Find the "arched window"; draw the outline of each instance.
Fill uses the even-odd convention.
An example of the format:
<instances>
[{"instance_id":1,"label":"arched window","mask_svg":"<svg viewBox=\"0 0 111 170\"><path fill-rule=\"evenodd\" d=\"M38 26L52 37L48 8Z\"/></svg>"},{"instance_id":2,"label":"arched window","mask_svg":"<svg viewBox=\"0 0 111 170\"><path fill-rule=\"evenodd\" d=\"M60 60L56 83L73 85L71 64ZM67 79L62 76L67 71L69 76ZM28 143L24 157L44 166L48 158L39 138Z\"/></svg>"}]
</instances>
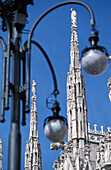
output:
<instances>
[{"instance_id":1,"label":"arched window","mask_svg":"<svg viewBox=\"0 0 111 170\"><path fill-rule=\"evenodd\" d=\"M69 85L69 89L71 89L71 85Z\"/></svg>"},{"instance_id":2,"label":"arched window","mask_svg":"<svg viewBox=\"0 0 111 170\"><path fill-rule=\"evenodd\" d=\"M79 95L80 93L80 82L78 83L79 87L78 86L79 89Z\"/></svg>"},{"instance_id":3,"label":"arched window","mask_svg":"<svg viewBox=\"0 0 111 170\"><path fill-rule=\"evenodd\" d=\"M37 152L35 152L35 163L37 163Z\"/></svg>"}]
</instances>

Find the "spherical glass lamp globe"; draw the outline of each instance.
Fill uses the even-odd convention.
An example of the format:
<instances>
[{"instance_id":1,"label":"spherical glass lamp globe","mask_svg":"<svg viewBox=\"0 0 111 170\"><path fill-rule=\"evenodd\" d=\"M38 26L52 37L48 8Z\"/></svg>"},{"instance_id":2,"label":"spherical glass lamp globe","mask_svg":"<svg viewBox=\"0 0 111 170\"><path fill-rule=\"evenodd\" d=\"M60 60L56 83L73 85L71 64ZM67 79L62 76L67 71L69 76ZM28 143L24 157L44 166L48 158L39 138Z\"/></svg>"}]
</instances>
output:
<instances>
[{"instance_id":1,"label":"spherical glass lamp globe","mask_svg":"<svg viewBox=\"0 0 111 170\"><path fill-rule=\"evenodd\" d=\"M44 122L44 132L46 136L50 141L55 142L60 142L64 140L66 138L67 134L68 125L67 124L67 119L63 118L65 117L59 116L50 116L46 118Z\"/></svg>"},{"instance_id":2,"label":"spherical glass lamp globe","mask_svg":"<svg viewBox=\"0 0 111 170\"><path fill-rule=\"evenodd\" d=\"M108 59L107 57L108 55L105 48L100 46L96 46L95 49L93 46L93 48L91 47L84 50L83 50L82 55L82 59L81 61L83 69L87 72L85 73L87 73L91 75L99 75L103 73L106 69L108 64Z\"/></svg>"}]
</instances>

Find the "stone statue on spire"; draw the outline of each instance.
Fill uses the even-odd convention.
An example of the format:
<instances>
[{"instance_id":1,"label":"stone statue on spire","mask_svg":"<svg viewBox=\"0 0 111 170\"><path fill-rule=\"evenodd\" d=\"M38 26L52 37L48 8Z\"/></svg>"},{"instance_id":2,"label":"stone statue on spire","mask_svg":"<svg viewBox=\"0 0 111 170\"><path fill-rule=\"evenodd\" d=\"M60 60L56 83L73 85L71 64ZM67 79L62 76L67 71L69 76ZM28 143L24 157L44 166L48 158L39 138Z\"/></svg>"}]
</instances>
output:
<instances>
[{"instance_id":1,"label":"stone statue on spire","mask_svg":"<svg viewBox=\"0 0 111 170\"><path fill-rule=\"evenodd\" d=\"M32 106L35 105L35 111L36 109L36 84L35 80L33 80L32 89L33 95L31 99L32 99Z\"/></svg>"},{"instance_id":2,"label":"stone statue on spire","mask_svg":"<svg viewBox=\"0 0 111 170\"><path fill-rule=\"evenodd\" d=\"M32 88L33 96L36 96L36 83L34 79L33 81Z\"/></svg>"},{"instance_id":3,"label":"stone statue on spire","mask_svg":"<svg viewBox=\"0 0 111 170\"><path fill-rule=\"evenodd\" d=\"M109 78L107 85L109 88L109 97L111 103L111 78Z\"/></svg>"},{"instance_id":4,"label":"stone statue on spire","mask_svg":"<svg viewBox=\"0 0 111 170\"><path fill-rule=\"evenodd\" d=\"M77 18L76 20L77 15L76 11L71 8L71 12L72 10L71 15L71 20L73 27L77 28Z\"/></svg>"}]
</instances>

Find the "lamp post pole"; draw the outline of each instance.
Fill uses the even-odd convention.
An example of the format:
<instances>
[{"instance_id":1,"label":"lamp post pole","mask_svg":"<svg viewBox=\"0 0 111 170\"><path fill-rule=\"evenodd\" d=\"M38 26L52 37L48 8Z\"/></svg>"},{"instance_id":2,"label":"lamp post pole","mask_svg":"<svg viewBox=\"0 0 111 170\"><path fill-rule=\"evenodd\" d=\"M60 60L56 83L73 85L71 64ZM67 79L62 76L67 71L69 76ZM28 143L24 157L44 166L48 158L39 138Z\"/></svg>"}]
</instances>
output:
<instances>
[{"instance_id":1,"label":"lamp post pole","mask_svg":"<svg viewBox=\"0 0 111 170\"><path fill-rule=\"evenodd\" d=\"M57 99L58 92L56 79L54 71L50 61L47 55L41 46L36 42L32 40L32 35L35 29L41 20L48 14L55 9L65 5L71 4L75 4L80 5L84 7L89 11L91 18L91 24L93 32L91 35L90 40L91 44L91 48L89 48L83 52L83 57L86 58L84 53L94 49L103 52L102 46L97 48L97 42L98 38L97 34L95 30L95 21L93 13L90 7L84 3L79 1L70 1L61 3L51 8L44 13L40 18L36 20L30 31L27 43L26 42L22 48L21 41L21 33L24 27L25 27L25 23L27 15L27 4L33 4L33 0L6 0L3 4L1 0L0 1L0 15L3 20L2 25L2 30L8 32L8 39L6 45L4 41L0 36L0 41L3 47L4 60L3 61L3 72L2 95L2 105L1 118L1 122L4 122L4 110L9 110L9 102L8 104L9 97L12 97L11 104L11 128L9 138L9 151L8 166L8 170L20 170L21 145L20 122L20 100L22 100L22 106L23 110L22 117L22 124L25 125L25 114L30 112L29 106L30 96L30 70L31 48L31 43L37 45L44 55L49 66L51 71L54 83L54 90L52 94L55 98L52 109L53 115L45 119L44 126L44 131L49 140L56 142L59 142L59 139L53 138L50 134L58 133L54 136L61 135L61 140L63 140L67 133L67 122L65 118L59 115L60 108ZM54 121L56 127L56 122L58 119L61 126L59 133L55 132L51 126L51 121ZM10 82L10 56L12 56L12 68L11 72L12 76L12 82ZM25 79L25 70L27 70L27 76ZM105 60L105 56L103 56L103 61ZM27 62L27 69L25 67ZM22 80L20 79L22 74ZM28 54L26 58L26 53ZM95 64L94 67L95 69Z\"/></svg>"},{"instance_id":2,"label":"lamp post pole","mask_svg":"<svg viewBox=\"0 0 111 170\"><path fill-rule=\"evenodd\" d=\"M20 94L19 90L20 84L20 72L21 68L20 63L20 50L21 36L21 32L20 34L14 26L13 28L13 39L14 53L12 55L12 82L14 89L13 87L11 110L11 129L9 137L9 154L8 165L8 169L11 170L20 169L20 165L21 146L21 142L20 125Z\"/></svg>"},{"instance_id":3,"label":"lamp post pole","mask_svg":"<svg viewBox=\"0 0 111 170\"><path fill-rule=\"evenodd\" d=\"M1 42L3 46L5 56L6 60L6 62L4 58L3 65L3 75L2 96L2 107L1 118L1 122L4 122L4 110L5 110L9 109L9 105L8 101L10 96L12 97L11 104L11 127L9 137L9 142L8 163L8 170L20 170L21 162L21 144L20 123L20 100L24 101L23 102L23 122L21 123L25 124L24 116L25 112L24 110L25 94L25 87L24 89L25 77L23 72L22 78L23 76L23 80L21 80L21 62L23 62L23 68L24 66L24 57L25 57L21 44L21 32L25 25L25 22L27 15L26 9L28 4L32 4L31 0L26 3L23 2L25 1L19 1L17 0L12 2L11 0L5 1L3 4L1 0L0 0L1 14L1 16L3 20L2 30L5 31L7 30L8 34L7 46L5 43L1 38ZM10 57L12 57L12 66L11 70L12 78L12 82L10 82ZM22 70L25 71L25 69ZM23 87L22 85L23 82Z\"/></svg>"}]
</instances>

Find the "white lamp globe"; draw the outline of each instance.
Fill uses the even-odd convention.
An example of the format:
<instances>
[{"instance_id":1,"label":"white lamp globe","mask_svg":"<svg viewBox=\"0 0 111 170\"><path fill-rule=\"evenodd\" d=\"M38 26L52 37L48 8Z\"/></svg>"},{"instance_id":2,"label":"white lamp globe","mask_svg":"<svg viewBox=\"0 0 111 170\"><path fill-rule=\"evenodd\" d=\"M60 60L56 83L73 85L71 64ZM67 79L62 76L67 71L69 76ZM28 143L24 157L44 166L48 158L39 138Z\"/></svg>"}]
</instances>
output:
<instances>
[{"instance_id":1,"label":"white lamp globe","mask_svg":"<svg viewBox=\"0 0 111 170\"><path fill-rule=\"evenodd\" d=\"M52 116L51 116L47 118L46 119L48 120L45 120L44 127L44 132L46 136L50 141L55 142L59 142L63 141L66 137L67 135L67 131L68 127L67 126L67 122L65 118L61 116L56 117L56 118Z\"/></svg>"},{"instance_id":2,"label":"white lamp globe","mask_svg":"<svg viewBox=\"0 0 111 170\"><path fill-rule=\"evenodd\" d=\"M99 49L90 49L85 52L84 53L82 56L82 61L81 59L83 69L87 72L86 73L90 74L91 75L99 75L101 74L106 70L108 63L107 55L104 53L105 52Z\"/></svg>"}]
</instances>

